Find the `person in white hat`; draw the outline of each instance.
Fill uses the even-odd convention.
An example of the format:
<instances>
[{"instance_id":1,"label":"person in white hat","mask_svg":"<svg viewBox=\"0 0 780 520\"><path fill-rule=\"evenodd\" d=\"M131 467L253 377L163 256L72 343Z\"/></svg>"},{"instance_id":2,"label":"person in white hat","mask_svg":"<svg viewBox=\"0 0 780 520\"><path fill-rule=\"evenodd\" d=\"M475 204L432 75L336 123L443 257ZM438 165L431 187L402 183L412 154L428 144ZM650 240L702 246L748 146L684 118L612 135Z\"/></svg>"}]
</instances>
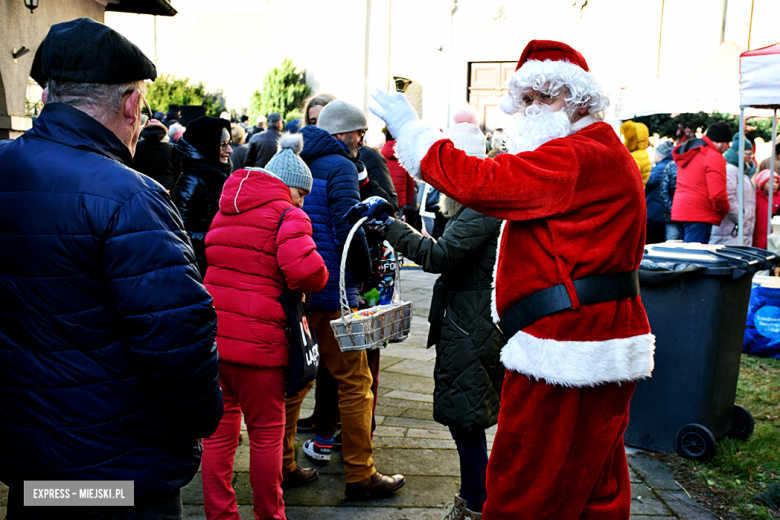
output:
<instances>
[{"instance_id":1,"label":"person in white hat","mask_svg":"<svg viewBox=\"0 0 780 520\"><path fill-rule=\"evenodd\" d=\"M637 380L651 375L655 342L639 295L638 270L645 242L646 214L642 181L635 162L610 125L602 121L608 100L581 54L562 42L534 40L523 51L501 108L516 115L507 144L508 152L490 160L469 156L434 129L422 123L403 94L375 93L378 108L372 108L397 138L398 159L408 171L468 208L504 220L495 271L491 313L509 341L500 354L506 372L497 432L487 474L488 497L483 510L484 519L627 519L630 513L631 489L622 436L628 422L629 403Z\"/></svg>"}]
</instances>

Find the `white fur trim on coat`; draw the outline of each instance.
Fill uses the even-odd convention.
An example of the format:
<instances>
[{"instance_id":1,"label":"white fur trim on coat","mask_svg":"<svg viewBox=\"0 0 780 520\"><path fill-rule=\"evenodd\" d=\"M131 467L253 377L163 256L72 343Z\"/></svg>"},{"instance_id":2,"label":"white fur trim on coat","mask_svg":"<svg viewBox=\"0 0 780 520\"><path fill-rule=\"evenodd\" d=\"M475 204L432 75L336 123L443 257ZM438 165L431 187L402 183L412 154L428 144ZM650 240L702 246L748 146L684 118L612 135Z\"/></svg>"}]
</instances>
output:
<instances>
[{"instance_id":1,"label":"white fur trim on coat","mask_svg":"<svg viewBox=\"0 0 780 520\"><path fill-rule=\"evenodd\" d=\"M570 135L575 133L594 123L599 122L599 120L592 115L588 114L575 123L572 124L571 131Z\"/></svg>"},{"instance_id":2,"label":"white fur trim on coat","mask_svg":"<svg viewBox=\"0 0 780 520\"><path fill-rule=\"evenodd\" d=\"M628 382L651 376L654 365L653 357L655 345L655 335L647 334L626 338L598 341L559 341L551 339L541 339L520 331L511 338L501 352L501 360L506 368L539 379L543 379L550 384L571 387L589 387L605 383Z\"/></svg>"},{"instance_id":3,"label":"white fur trim on coat","mask_svg":"<svg viewBox=\"0 0 780 520\"><path fill-rule=\"evenodd\" d=\"M396 156L401 166L416 180L422 180L421 170L420 166L423 159L433 144L440 140L445 138L441 132L433 128L428 126L421 121L416 121L404 127L403 132L397 137L397 141L395 147Z\"/></svg>"},{"instance_id":4,"label":"white fur trim on coat","mask_svg":"<svg viewBox=\"0 0 780 520\"><path fill-rule=\"evenodd\" d=\"M496 254L496 259L494 265L492 280L491 307L491 313L494 323L498 324L500 320L497 309L496 296L496 282L498 263L500 257L502 240L505 229L508 221L505 220L501 223Z\"/></svg>"}]
</instances>

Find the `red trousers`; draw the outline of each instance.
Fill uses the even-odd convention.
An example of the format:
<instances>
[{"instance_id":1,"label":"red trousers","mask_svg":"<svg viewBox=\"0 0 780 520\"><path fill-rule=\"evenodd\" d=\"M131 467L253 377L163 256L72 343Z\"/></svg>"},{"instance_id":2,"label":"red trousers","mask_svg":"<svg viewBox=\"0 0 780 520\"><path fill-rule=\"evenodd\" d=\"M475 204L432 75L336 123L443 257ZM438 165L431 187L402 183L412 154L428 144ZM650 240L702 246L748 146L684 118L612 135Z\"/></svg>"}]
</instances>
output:
<instances>
[{"instance_id":1,"label":"red trousers","mask_svg":"<svg viewBox=\"0 0 780 520\"><path fill-rule=\"evenodd\" d=\"M552 520L628 520L630 515L631 489L623 439L628 420L629 405L636 383L609 384L585 388L568 388L531 380L528 376L508 370L503 385L497 432L487 470L487 500L483 509L483 520L547 519Z\"/></svg>"},{"instance_id":2,"label":"red trousers","mask_svg":"<svg viewBox=\"0 0 780 520\"><path fill-rule=\"evenodd\" d=\"M284 504L281 487L283 442L285 423L285 368L255 368L221 361L219 381L223 392L224 414L215 433L209 438L203 440L204 449L201 466L205 511L208 520L240 520L232 481L234 457L239 440L242 410L246 422L250 446L249 472L253 495L254 514L256 519L285 519Z\"/></svg>"}]
</instances>

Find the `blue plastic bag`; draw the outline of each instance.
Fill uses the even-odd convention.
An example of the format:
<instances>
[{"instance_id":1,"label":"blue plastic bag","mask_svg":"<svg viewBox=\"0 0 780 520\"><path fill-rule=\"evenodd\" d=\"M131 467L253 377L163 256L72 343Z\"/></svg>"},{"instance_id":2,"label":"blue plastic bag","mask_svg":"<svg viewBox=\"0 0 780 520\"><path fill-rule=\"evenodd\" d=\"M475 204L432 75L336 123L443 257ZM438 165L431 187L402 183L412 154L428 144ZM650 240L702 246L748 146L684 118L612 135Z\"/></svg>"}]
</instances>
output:
<instances>
[{"instance_id":1,"label":"blue plastic bag","mask_svg":"<svg viewBox=\"0 0 780 520\"><path fill-rule=\"evenodd\" d=\"M745 332L743 352L763 357L769 357L780 359L780 288L772 287L766 287L753 283L752 287Z\"/></svg>"}]
</instances>

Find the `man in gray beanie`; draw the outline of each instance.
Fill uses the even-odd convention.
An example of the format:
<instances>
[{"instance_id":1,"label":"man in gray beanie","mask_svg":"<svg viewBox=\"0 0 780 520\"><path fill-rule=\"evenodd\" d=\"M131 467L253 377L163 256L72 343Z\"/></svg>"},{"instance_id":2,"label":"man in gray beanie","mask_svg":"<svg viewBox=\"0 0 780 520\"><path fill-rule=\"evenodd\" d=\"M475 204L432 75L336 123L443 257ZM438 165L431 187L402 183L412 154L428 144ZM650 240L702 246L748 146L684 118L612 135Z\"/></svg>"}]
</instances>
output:
<instances>
[{"instance_id":1,"label":"man in gray beanie","mask_svg":"<svg viewBox=\"0 0 780 520\"><path fill-rule=\"evenodd\" d=\"M190 482L198 470L202 450L199 439L213 434L223 414L222 394L218 382L219 361L215 341L217 319L210 295L203 286L192 247L167 191L158 183L132 169L136 144L143 125L145 80L157 78L155 65L133 44L111 28L85 17L53 25L43 43L42 70L49 80L44 97L45 105L33 128L14 141L0 141L0 198L0 249L5 252L0 274L4 303L0 316L0 415L3 419L0 447L0 480L9 486L8 518L28 519L97 518L182 518L180 488ZM113 501L110 506L82 506L66 499L38 504L25 496L25 481L93 481L97 484L120 480L126 501Z\"/></svg>"},{"instance_id":2,"label":"man in gray beanie","mask_svg":"<svg viewBox=\"0 0 780 520\"><path fill-rule=\"evenodd\" d=\"M330 134L337 140L344 144L352 157L356 157L359 146L367 130L367 123L365 115L358 107L340 100L336 99L323 108L318 119L317 126Z\"/></svg>"},{"instance_id":3,"label":"man in gray beanie","mask_svg":"<svg viewBox=\"0 0 780 520\"><path fill-rule=\"evenodd\" d=\"M403 487L405 481L403 475L384 476L374 468L371 428L373 407L372 379L365 350L341 352L329 322L341 316L339 297L339 273L344 244L352 226L343 218L348 210L360 201L356 152L367 127L365 115L356 106L335 99L322 109L316 126L306 125L301 131L305 144L301 157L310 168L313 179L312 190L303 209L312 220L313 238L330 274L325 288L312 296L309 308L311 312L311 326L319 344L321 362L336 380L338 387L338 403L342 426L342 453L345 467L346 496L359 499L384 495ZM345 288L349 306L357 309L361 282L369 277L372 267L364 230L358 229L352 239L346 259ZM315 437L304 444L304 454L319 463L328 463L334 443L333 432L318 430L315 424ZM302 399L307 389L295 398Z\"/></svg>"}]
</instances>

